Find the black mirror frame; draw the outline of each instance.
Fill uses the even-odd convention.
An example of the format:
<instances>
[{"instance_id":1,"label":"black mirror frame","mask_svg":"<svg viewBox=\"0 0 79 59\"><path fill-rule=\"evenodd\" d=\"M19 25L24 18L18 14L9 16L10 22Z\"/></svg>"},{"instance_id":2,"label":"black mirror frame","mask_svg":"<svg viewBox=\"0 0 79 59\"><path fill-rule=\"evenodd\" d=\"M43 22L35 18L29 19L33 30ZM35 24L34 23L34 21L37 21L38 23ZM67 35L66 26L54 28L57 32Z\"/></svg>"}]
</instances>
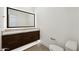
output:
<instances>
[{"instance_id":1,"label":"black mirror frame","mask_svg":"<svg viewBox=\"0 0 79 59\"><path fill-rule=\"evenodd\" d=\"M33 13L28 12L16 9L8 7L7 8L7 28L22 28L31 27L35 27L35 14ZM34 26L20 26L10 27L9 24L9 9L10 9L21 12L26 13L33 15L34 15Z\"/></svg>"}]
</instances>

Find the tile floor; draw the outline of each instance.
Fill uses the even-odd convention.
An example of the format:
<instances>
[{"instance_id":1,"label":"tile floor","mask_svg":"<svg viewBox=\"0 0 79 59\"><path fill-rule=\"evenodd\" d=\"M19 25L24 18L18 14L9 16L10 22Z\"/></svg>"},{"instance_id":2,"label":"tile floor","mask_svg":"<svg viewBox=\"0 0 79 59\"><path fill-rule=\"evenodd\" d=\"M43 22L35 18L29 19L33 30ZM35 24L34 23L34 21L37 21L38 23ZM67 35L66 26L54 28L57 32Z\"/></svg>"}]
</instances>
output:
<instances>
[{"instance_id":1,"label":"tile floor","mask_svg":"<svg viewBox=\"0 0 79 59\"><path fill-rule=\"evenodd\" d=\"M43 45L42 44L38 44L28 49L27 49L23 51L49 51L49 49Z\"/></svg>"}]
</instances>

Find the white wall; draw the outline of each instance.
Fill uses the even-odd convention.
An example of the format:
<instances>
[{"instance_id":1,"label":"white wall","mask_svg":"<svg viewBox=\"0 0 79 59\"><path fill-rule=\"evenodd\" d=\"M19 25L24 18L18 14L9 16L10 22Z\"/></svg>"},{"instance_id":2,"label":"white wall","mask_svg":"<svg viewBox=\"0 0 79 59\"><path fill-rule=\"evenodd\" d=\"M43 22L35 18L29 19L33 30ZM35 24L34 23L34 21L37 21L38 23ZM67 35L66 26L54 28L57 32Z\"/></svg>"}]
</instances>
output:
<instances>
[{"instance_id":1,"label":"white wall","mask_svg":"<svg viewBox=\"0 0 79 59\"><path fill-rule=\"evenodd\" d=\"M17 9L28 12L33 13L34 13L35 8L33 7L11 7Z\"/></svg>"},{"instance_id":2,"label":"white wall","mask_svg":"<svg viewBox=\"0 0 79 59\"><path fill-rule=\"evenodd\" d=\"M78 28L79 30L79 23L78 25L79 21L79 8L75 8L71 7L73 8L69 8L65 7L67 8L61 7L47 7L49 8L45 7L47 8L43 7L38 7L40 8L36 8L35 12L36 11L37 18L36 16L37 20L38 28L40 28L41 35L41 39L44 45L46 45L48 48L49 44L52 44L56 42L52 40L50 40L50 36L51 37L55 38L60 46L64 47L64 45L67 41L68 40L79 40L78 36L79 32Z\"/></svg>"},{"instance_id":3,"label":"white wall","mask_svg":"<svg viewBox=\"0 0 79 59\"><path fill-rule=\"evenodd\" d=\"M3 28L3 24L4 14L4 8L2 7L0 7L0 28Z\"/></svg>"}]
</instances>

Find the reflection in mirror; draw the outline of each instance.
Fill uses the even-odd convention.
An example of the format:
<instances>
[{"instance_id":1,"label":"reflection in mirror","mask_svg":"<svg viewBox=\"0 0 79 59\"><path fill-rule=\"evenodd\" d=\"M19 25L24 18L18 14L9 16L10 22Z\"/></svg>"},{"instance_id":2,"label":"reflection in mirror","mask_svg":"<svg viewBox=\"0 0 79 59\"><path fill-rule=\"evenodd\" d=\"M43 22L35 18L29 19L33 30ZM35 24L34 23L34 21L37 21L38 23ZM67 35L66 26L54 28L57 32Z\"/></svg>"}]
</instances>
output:
<instances>
[{"instance_id":1,"label":"reflection in mirror","mask_svg":"<svg viewBox=\"0 0 79 59\"><path fill-rule=\"evenodd\" d=\"M10 27L12 28L15 27L13 28L17 27L15 28L20 27L34 27L35 25L35 14L23 11L11 8L7 8L7 25L8 29Z\"/></svg>"}]
</instances>

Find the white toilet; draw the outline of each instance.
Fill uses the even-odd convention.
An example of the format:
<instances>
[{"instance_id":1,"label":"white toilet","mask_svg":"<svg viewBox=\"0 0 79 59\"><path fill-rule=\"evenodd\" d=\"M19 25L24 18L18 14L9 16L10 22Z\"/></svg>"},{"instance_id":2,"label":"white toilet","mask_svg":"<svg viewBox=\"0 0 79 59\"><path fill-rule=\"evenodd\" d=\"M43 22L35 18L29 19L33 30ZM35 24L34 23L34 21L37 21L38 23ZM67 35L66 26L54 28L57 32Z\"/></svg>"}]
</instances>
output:
<instances>
[{"instance_id":1,"label":"white toilet","mask_svg":"<svg viewBox=\"0 0 79 59\"><path fill-rule=\"evenodd\" d=\"M67 43L65 45L65 49L57 45L53 44L54 45L49 45L49 50L52 51L65 51L63 50L68 51L77 51L77 41L71 40L67 41Z\"/></svg>"},{"instance_id":2,"label":"white toilet","mask_svg":"<svg viewBox=\"0 0 79 59\"><path fill-rule=\"evenodd\" d=\"M77 51L77 41L73 40L71 40L67 41L67 43L65 45L65 50L68 51Z\"/></svg>"},{"instance_id":3,"label":"white toilet","mask_svg":"<svg viewBox=\"0 0 79 59\"><path fill-rule=\"evenodd\" d=\"M65 50L61 47L57 45L52 44L54 45L49 45L49 50L52 51L63 51Z\"/></svg>"}]
</instances>

